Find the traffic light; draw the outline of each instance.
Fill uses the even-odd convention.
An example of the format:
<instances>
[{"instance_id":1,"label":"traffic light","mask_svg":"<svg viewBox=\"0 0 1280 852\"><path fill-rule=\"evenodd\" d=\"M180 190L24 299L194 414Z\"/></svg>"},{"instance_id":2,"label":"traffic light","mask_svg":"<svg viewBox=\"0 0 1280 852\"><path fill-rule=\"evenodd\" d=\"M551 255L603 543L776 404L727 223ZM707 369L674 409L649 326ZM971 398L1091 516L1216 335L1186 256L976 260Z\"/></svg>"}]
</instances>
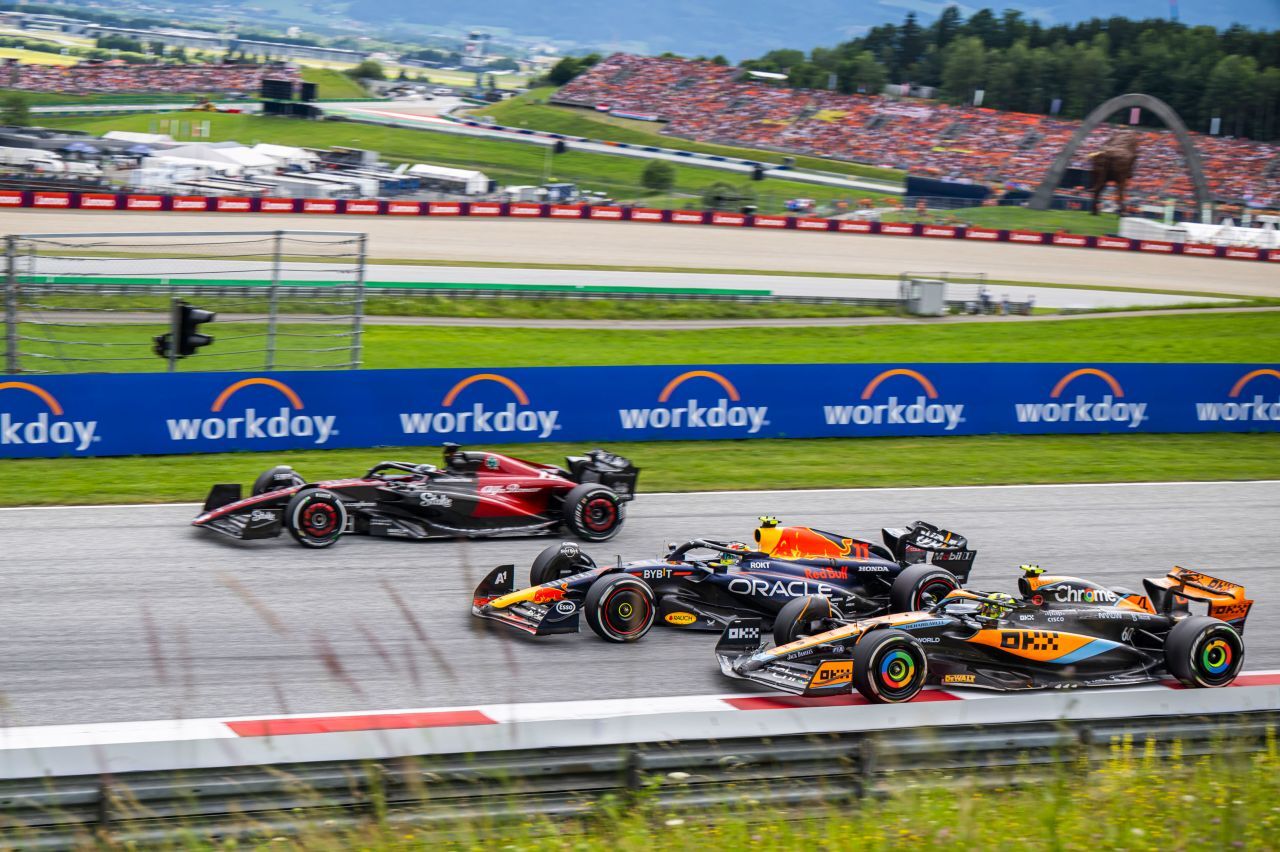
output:
<instances>
[{"instance_id":1,"label":"traffic light","mask_svg":"<svg viewBox=\"0 0 1280 852\"><path fill-rule=\"evenodd\" d=\"M179 300L174 301L170 331L154 337L153 353L164 359L184 358L194 354L197 348L211 344L215 340L212 336L197 332L197 327L216 318L217 313L193 307ZM175 334L177 343L175 348Z\"/></svg>"}]
</instances>

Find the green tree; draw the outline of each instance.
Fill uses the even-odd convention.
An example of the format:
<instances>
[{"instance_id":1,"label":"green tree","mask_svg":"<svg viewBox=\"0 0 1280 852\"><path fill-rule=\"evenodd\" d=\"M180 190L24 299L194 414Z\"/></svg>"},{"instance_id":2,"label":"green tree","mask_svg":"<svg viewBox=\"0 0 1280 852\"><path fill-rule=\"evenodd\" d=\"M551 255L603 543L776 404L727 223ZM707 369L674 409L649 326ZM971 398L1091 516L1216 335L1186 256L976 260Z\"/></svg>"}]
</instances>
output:
<instances>
[{"instance_id":1,"label":"green tree","mask_svg":"<svg viewBox=\"0 0 1280 852\"><path fill-rule=\"evenodd\" d=\"M585 70L580 61L573 57L564 57L551 68L547 75L547 81L551 84L557 86L563 86Z\"/></svg>"},{"instance_id":2,"label":"green tree","mask_svg":"<svg viewBox=\"0 0 1280 852\"><path fill-rule=\"evenodd\" d=\"M1235 54L1224 57L1216 63L1207 81L1204 96L1204 106L1211 117L1218 116L1222 118L1223 132L1243 136L1247 117L1252 110L1256 96L1258 75L1256 61L1251 57L1243 57Z\"/></svg>"},{"instance_id":3,"label":"green tree","mask_svg":"<svg viewBox=\"0 0 1280 852\"><path fill-rule=\"evenodd\" d=\"M672 164L663 160L650 160L641 174L641 184L647 189L658 192L670 190L675 184L676 173Z\"/></svg>"},{"instance_id":4,"label":"green tree","mask_svg":"<svg viewBox=\"0 0 1280 852\"><path fill-rule=\"evenodd\" d=\"M980 39L975 36L965 36L955 40L944 53L942 79L942 88L944 96L957 103L971 103L976 89L983 88L986 75L986 51Z\"/></svg>"},{"instance_id":5,"label":"green tree","mask_svg":"<svg viewBox=\"0 0 1280 852\"><path fill-rule=\"evenodd\" d=\"M385 72L381 64L372 60L364 60L356 66L345 73L354 79L386 80Z\"/></svg>"},{"instance_id":6,"label":"green tree","mask_svg":"<svg viewBox=\"0 0 1280 852\"><path fill-rule=\"evenodd\" d=\"M10 126L30 126L30 111L26 97L18 92L12 92L0 99L0 123Z\"/></svg>"},{"instance_id":7,"label":"green tree","mask_svg":"<svg viewBox=\"0 0 1280 852\"><path fill-rule=\"evenodd\" d=\"M843 67L841 74L841 86L843 91L877 94L882 91L888 79L886 69L868 49L859 53Z\"/></svg>"}]
</instances>

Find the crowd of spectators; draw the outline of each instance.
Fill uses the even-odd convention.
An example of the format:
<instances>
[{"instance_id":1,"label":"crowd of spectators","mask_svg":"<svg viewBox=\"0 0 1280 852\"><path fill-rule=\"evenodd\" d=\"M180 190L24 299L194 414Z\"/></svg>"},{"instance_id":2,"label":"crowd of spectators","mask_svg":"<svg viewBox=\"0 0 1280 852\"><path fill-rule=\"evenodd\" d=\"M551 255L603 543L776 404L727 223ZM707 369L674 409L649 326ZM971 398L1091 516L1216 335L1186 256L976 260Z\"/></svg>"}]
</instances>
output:
<instances>
[{"instance_id":1,"label":"crowd of spectators","mask_svg":"<svg viewBox=\"0 0 1280 852\"><path fill-rule=\"evenodd\" d=\"M862 162L928 176L988 184L1000 189L1034 189L1080 123L1046 116L948 105L930 101L777 87L753 81L740 70L697 61L615 54L564 86L554 98L560 104L658 115L665 124L664 133L699 141L741 145ZM1196 134L1194 138L1212 192L1218 199L1258 207L1280 207L1280 145ZM1171 132L1134 128L1139 134L1139 161L1129 192L1131 201L1191 200L1192 188L1176 138ZM1117 128L1103 124L1078 148L1073 166L1088 169L1089 158Z\"/></svg>"},{"instance_id":2,"label":"crowd of spectators","mask_svg":"<svg viewBox=\"0 0 1280 852\"><path fill-rule=\"evenodd\" d=\"M101 63L85 63L69 66L10 64L0 69L0 87L42 93L85 94L118 93L124 94L153 93L253 93L258 91L263 78L298 80L300 75L296 67L285 65L215 64L166 64L144 65L108 61Z\"/></svg>"}]
</instances>

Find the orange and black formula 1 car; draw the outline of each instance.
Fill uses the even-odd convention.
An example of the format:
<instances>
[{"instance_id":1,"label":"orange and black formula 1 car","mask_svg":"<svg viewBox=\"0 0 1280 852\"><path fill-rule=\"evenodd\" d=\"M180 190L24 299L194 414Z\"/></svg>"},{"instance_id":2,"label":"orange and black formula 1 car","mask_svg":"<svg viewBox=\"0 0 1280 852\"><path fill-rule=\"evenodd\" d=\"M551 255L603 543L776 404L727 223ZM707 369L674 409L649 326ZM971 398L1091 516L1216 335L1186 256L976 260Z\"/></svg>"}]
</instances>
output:
<instances>
[{"instance_id":1,"label":"orange and black formula 1 car","mask_svg":"<svg viewBox=\"0 0 1280 852\"><path fill-rule=\"evenodd\" d=\"M857 691L874 703L908 702L928 683L1012 690L1139 684L1172 677L1191 687L1228 686L1240 671L1244 660L1243 627L1252 603L1242 586L1178 567L1162 578L1144 579L1145 594L1103 586L1073 577L1043 575L1036 566L1026 566L1019 582L1020 600L1008 594L954 590L929 609L855 621L844 619L828 599L808 599L808 621L831 629L807 635L793 623L775 623L775 646L764 648L759 620L738 620L725 630L715 652L723 673L797 695L820 696ZM1207 615L1191 614L1191 604L1206 605Z\"/></svg>"},{"instance_id":2,"label":"orange and black formula 1 car","mask_svg":"<svg viewBox=\"0 0 1280 852\"><path fill-rule=\"evenodd\" d=\"M866 616L924 608L964 584L976 555L963 537L919 521L906 528L882 530L883 545L798 526L780 526L775 518L761 518L752 544L697 539L671 546L662 558L599 566L572 542L546 548L533 562L529 588L515 591L514 565L499 566L484 579L473 595L473 614L536 635L578 632L580 615L584 614L590 628L606 641L629 642L642 638L656 621L687 630L720 631L736 617L750 615L794 621L792 602L817 595L835 602L845 612Z\"/></svg>"}]
</instances>

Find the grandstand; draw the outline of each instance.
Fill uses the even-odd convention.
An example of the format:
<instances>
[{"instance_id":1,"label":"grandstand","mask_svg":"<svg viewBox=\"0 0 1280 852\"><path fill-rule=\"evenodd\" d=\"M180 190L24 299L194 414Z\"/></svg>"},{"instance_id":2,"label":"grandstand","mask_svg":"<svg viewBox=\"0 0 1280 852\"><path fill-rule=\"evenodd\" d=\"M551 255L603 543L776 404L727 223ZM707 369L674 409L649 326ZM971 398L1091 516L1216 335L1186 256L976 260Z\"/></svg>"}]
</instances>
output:
<instances>
[{"instance_id":1,"label":"grandstand","mask_svg":"<svg viewBox=\"0 0 1280 852\"><path fill-rule=\"evenodd\" d=\"M13 64L0 69L0 88L43 93L86 94L222 93L233 92L249 94L257 91L265 75L277 79L300 80L300 72L292 66L249 64L176 64L148 65L105 62L65 66Z\"/></svg>"},{"instance_id":2,"label":"grandstand","mask_svg":"<svg viewBox=\"0 0 1280 852\"><path fill-rule=\"evenodd\" d=\"M1034 189L1080 123L1050 117L882 96L840 94L833 91L781 88L745 78L740 69L691 60L613 54L566 85L552 99L562 105L655 115L666 124L665 133L694 140L778 150L860 162L929 176L982 183L1001 190ZM1194 136L1214 194L1219 201L1257 208L1280 207L1280 145L1224 137ZM1194 194L1173 134L1141 129L1141 155L1137 174L1128 191L1137 202L1191 201ZM1088 156L1114 131L1104 124L1087 139L1074 166L1088 168Z\"/></svg>"}]
</instances>

